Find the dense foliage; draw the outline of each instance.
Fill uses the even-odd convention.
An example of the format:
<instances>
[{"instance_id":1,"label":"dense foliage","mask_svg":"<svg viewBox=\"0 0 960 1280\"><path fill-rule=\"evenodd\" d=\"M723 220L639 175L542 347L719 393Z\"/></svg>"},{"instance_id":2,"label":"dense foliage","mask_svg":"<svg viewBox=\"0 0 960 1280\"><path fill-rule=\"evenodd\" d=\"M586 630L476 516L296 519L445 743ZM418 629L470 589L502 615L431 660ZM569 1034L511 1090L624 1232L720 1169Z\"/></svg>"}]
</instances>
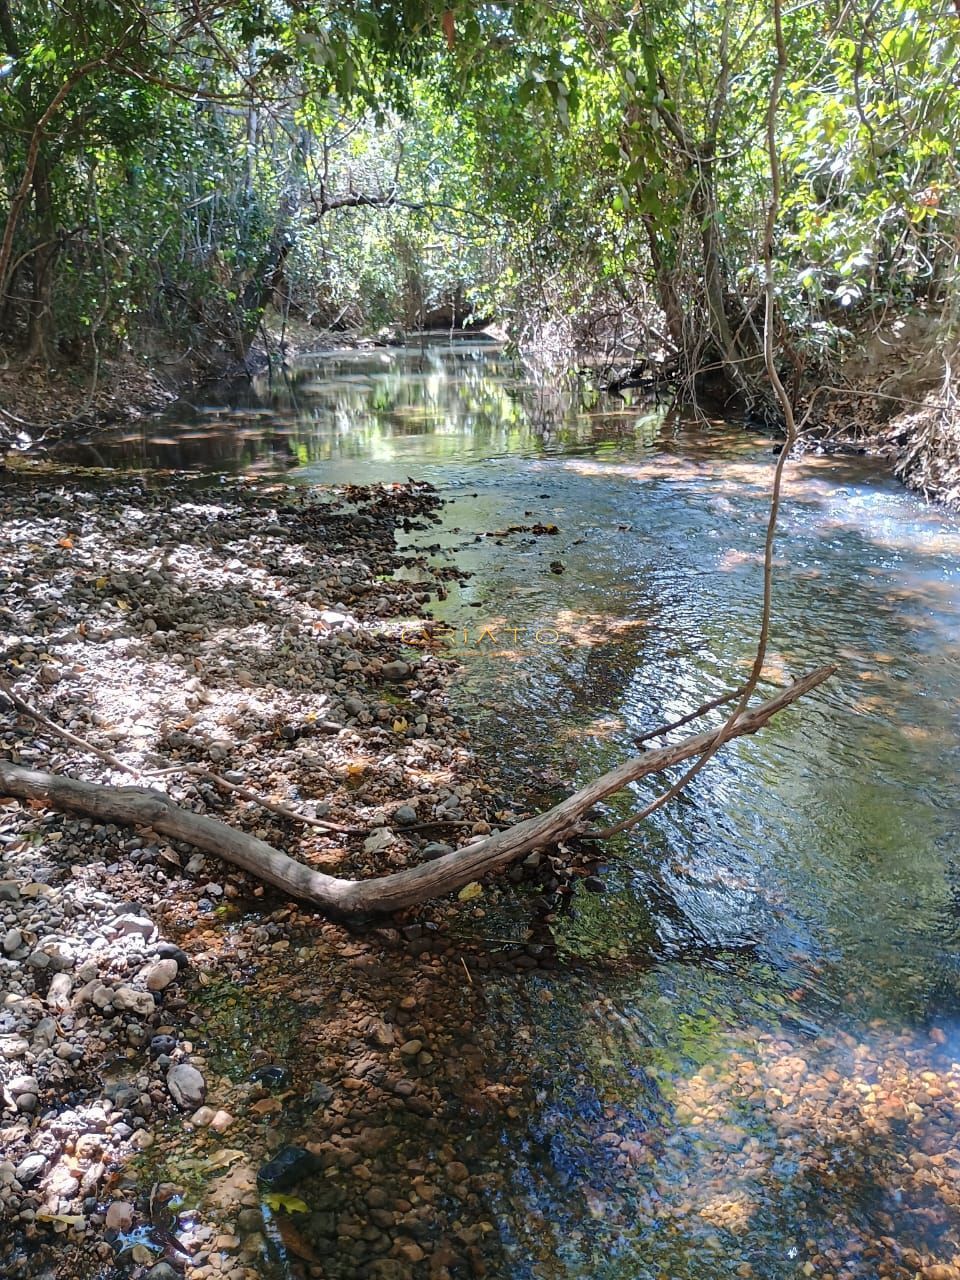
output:
<instances>
[{"instance_id":1,"label":"dense foliage","mask_svg":"<svg viewBox=\"0 0 960 1280\"><path fill-rule=\"evenodd\" d=\"M96 361L99 351L173 337L219 362L242 358L268 304L318 324L364 327L498 316L518 339L566 358L584 344L652 354L751 399L762 379L761 232L770 191L763 128L773 60L770 12L759 0L697 0L681 6L589 0L514 4L403 2L209 5L173 0L0 1L0 170L5 207L0 257L0 335L27 359ZM779 350L796 386L823 374L850 333L886 309L929 308L953 323L957 241L957 13L945 0L879 0L865 6L800 6L785 20L790 72L777 122L785 191L778 227Z\"/></svg>"}]
</instances>

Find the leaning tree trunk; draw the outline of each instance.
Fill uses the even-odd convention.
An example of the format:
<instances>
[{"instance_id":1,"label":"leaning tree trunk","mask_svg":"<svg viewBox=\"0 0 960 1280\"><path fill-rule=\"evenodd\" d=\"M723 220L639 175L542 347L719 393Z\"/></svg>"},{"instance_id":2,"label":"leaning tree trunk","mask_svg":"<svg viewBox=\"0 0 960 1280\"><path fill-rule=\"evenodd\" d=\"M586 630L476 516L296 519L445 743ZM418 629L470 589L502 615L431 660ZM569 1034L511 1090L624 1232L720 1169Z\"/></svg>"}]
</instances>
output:
<instances>
[{"instance_id":1,"label":"leaning tree trunk","mask_svg":"<svg viewBox=\"0 0 960 1280\"><path fill-rule=\"evenodd\" d=\"M823 682L837 669L831 666L818 669L727 724L628 760L544 813L466 845L438 859L397 873L364 881L349 881L317 872L267 843L210 817L181 809L162 793L139 787L110 787L28 769L0 759L0 794L106 821L144 827L216 855L272 885L331 914L344 916L393 911L444 895L539 848L553 844L564 835L578 830L591 807L633 782L715 749L721 742L757 731L782 709Z\"/></svg>"}]
</instances>

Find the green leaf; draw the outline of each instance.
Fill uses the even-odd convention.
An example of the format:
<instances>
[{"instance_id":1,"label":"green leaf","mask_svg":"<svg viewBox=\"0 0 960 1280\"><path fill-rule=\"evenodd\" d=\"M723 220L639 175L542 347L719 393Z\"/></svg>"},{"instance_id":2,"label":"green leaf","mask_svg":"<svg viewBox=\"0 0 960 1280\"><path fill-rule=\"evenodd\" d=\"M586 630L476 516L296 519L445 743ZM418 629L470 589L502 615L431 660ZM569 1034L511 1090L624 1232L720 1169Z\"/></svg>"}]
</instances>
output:
<instances>
[{"instance_id":1,"label":"green leaf","mask_svg":"<svg viewBox=\"0 0 960 1280\"><path fill-rule=\"evenodd\" d=\"M264 1195L263 1200L266 1205L276 1212L281 1211L289 1213L309 1213L310 1209L307 1203L298 1197L276 1192L271 1192Z\"/></svg>"}]
</instances>

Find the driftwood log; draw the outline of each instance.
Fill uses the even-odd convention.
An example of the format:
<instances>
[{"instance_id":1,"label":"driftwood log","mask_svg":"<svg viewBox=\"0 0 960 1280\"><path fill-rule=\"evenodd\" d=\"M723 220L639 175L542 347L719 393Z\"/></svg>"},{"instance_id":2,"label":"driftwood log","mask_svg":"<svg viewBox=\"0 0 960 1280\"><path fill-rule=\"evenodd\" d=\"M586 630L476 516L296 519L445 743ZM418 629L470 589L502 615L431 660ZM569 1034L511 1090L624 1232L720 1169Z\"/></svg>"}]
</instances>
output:
<instances>
[{"instance_id":1,"label":"driftwood log","mask_svg":"<svg viewBox=\"0 0 960 1280\"><path fill-rule=\"evenodd\" d=\"M0 794L114 823L141 827L184 842L235 865L263 881L332 915L345 916L389 912L448 894L538 848L546 847L581 828L584 815L596 804L644 776L661 772L715 747L718 742L756 732L781 710L826 680L837 668L828 665L808 674L763 703L743 712L734 722L629 759L543 813L464 846L440 858L403 871L361 881L341 879L318 872L263 841L215 819L184 810L159 791L136 786L116 787L90 783L59 774L31 770L0 759Z\"/></svg>"}]
</instances>

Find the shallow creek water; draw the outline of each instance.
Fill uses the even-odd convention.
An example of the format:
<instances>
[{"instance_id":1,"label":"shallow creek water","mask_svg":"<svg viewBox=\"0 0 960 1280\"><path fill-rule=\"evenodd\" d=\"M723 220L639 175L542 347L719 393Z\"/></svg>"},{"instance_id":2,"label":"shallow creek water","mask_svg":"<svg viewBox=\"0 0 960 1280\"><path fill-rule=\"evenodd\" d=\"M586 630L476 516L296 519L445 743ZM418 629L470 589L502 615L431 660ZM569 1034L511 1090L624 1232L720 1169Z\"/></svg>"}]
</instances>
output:
<instances>
[{"instance_id":1,"label":"shallow creek water","mask_svg":"<svg viewBox=\"0 0 960 1280\"><path fill-rule=\"evenodd\" d=\"M524 1079L516 1110L484 1143L497 1276L633 1280L906 1275L960 1260L960 640L960 522L908 495L867 458L811 458L790 465L777 549L775 623L765 689L833 659L840 674L759 734L730 744L683 796L618 844L603 872L606 894L580 893L553 933L568 969L494 977L483 993L483 1023L493 1037L485 1072L492 1080ZM771 442L728 424L699 425L604 397L591 404L530 383L493 347L461 345L330 355L222 405L173 414L74 447L72 460L108 466L285 473L291 484L426 478L448 498L436 552L474 575L435 607L463 663L450 695L472 723L480 754L521 789L530 778L554 795L623 759L636 733L682 714L742 678L752 658L759 607L761 555L773 461ZM523 937L523 896L511 910L463 907L463 937ZM610 811L624 814L667 784L650 780ZM448 1138L469 1141L469 1117Z\"/></svg>"}]
</instances>

